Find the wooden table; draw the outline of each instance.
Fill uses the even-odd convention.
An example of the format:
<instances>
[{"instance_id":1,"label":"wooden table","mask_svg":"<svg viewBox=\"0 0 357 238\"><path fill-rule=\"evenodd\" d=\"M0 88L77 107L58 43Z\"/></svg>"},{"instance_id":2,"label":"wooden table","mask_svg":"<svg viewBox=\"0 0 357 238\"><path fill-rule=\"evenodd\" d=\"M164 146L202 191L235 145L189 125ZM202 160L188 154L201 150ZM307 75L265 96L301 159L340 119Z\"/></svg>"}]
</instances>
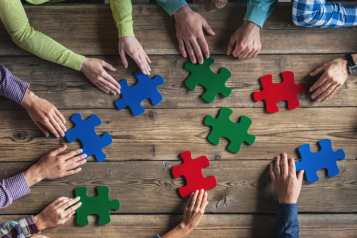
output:
<instances>
[{"instance_id":1,"label":"wooden table","mask_svg":"<svg viewBox=\"0 0 357 238\"><path fill-rule=\"evenodd\" d=\"M109 131L114 143L103 150L109 156L103 163L97 163L90 157L79 174L61 179L41 182L31 188L32 193L17 200L10 206L0 211L0 222L19 219L27 215L36 214L58 197L63 196L73 197L75 187L89 186L89 194L94 196L94 186L107 185L111 190L110 199L119 198L122 205L120 210L111 212L112 223L105 226L95 225L95 216L90 217L90 226L80 228L73 219L61 226L43 231L44 235L52 237L152 237L157 234L162 234L179 223L186 201L179 197L177 191L185 182L184 178L174 179L171 174L171 167L181 163L179 156L184 150L191 150L194 158L206 154L212 165L202 171L205 176L215 175L218 183L216 188L208 191L210 202L203 220L190 237L273 237L275 221L275 199L267 167L277 155L284 151L298 159L297 149L301 144L310 143L312 152L318 150L316 143L323 138L331 138L335 150L342 148L346 151L346 159L338 162L341 173L333 178L328 178L323 170L318 172L320 180L314 183L304 182L299 201L301 237L357 237L357 163L355 159L357 152L357 77L351 76L343 87L330 99L320 103L310 100L310 94L299 94L301 107L295 110L288 110L284 102L279 103L280 113L266 114L263 102L253 102L252 92L262 89L259 80L263 75L272 74L275 84L281 81L280 73L287 70L294 71L297 84L304 81L310 86L318 79L307 75L315 68L330 60L357 49L356 28L329 29L311 29L294 26L291 20L291 3L280 4L266 23L261 34L263 48L258 58L241 61L225 54L230 37L241 24L246 10L246 4L229 4L224 9L211 13L201 12L217 35L207 39L215 63L211 68L216 72L222 67L227 67L233 74L227 85L234 90L229 98L218 97L213 103L208 104L199 97L205 91L200 87L190 92L183 83L190 73L182 68L186 60L180 55L175 35L174 22L160 7L153 5L135 5L133 11L135 33L152 60L152 76L159 74L165 79L165 84L158 89L165 99L157 106L152 106L147 100L143 104L147 111L142 115L134 118L128 109L120 111L115 108L114 101L119 97L105 94L88 81L82 73L43 60L24 51L12 43L4 27L0 23L0 62L21 79L31 83L30 89L59 108L66 118L68 129L73 126L69 118L78 111L86 118L96 113L104 123L95 129L99 135ZM119 70L109 73L118 80L127 79L131 85L137 81L132 74L139 69L131 59L127 70L121 65L117 47L117 31L108 5L48 5L39 6L26 6L26 11L33 27L78 53L103 59ZM0 178L7 178L23 171L47 153L65 143L65 139L46 138L31 120L24 109L8 99L0 98L0 155L1 161ZM232 121L237 121L240 116L246 115L254 120L249 132L257 136L253 146L244 145L237 155L226 150L228 141L223 138L217 147L206 141L211 128L203 125L203 120L206 115L216 116L222 106L233 108ZM68 151L80 147L79 143L71 143Z\"/></svg>"}]
</instances>

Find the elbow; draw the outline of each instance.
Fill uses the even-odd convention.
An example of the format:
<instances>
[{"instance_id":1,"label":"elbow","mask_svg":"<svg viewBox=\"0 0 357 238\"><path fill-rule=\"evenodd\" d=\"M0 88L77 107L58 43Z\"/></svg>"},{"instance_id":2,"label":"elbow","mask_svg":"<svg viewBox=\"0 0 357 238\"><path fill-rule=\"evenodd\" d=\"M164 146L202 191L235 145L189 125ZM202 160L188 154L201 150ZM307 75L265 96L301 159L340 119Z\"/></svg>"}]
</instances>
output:
<instances>
[{"instance_id":1,"label":"elbow","mask_svg":"<svg viewBox=\"0 0 357 238\"><path fill-rule=\"evenodd\" d=\"M314 22L314 16L313 18L312 14L304 14L300 15L293 15L293 22L296 26L309 27L317 27L316 22L315 20Z\"/></svg>"}]
</instances>

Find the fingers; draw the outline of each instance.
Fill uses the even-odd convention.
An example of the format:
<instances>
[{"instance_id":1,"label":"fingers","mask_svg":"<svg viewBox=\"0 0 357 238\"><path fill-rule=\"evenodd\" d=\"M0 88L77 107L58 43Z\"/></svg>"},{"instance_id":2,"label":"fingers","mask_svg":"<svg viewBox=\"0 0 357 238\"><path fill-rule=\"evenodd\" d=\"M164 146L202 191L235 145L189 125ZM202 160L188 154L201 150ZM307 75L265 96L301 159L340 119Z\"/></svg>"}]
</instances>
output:
<instances>
[{"instance_id":1,"label":"fingers","mask_svg":"<svg viewBox=\"0 0 357 238\"><path fill-rule=\"evenodd\" d=\"M59 132L63 138L65 135L65 133L67 130L61 119L61 118L58 117L56 113L55 115L54 113L53 118L61 130L61 132Z\"/></svg>"},{"instance_id":2,"label":"fingers","mask_svg":"<svg viewBox=\"0 0 357 238\"><path fill-rule=\"evenodd\" d=\"M95 84L98 88L104 92L109 94L110 91L111 90L99 81L98 80Z\"/></svg>"},{"instance_id":3,"label":"fingers","mask_svg":"<svg viewBox=\"0 0 357 238\"><path fill-rule=\"evenodd\" d=\"M145 54L143 54L143 52L137 57L141 60L137 61L140 63L138 64L142 72L147 75L150 75L151 68L150 68L145 56Z\"/></svg>"},{"instance_id":4,"label":"fingers","mask_svg":"<svg viewBox=\"0 0 357 238\"><path fill-rule=\"evenodd\" d=\"M312 92L314 91L326 82L328 78L327 75L323 74L315 84L311 87L309 91Z\"/></svg>"},{"instance_id":5,"label":"fingers","mask_svg":"<svg viewBox=\"0 0 357 238\"><path fill-rule=\"evenodd\" d=\"M65 136L64 132L59 124L58 125L57 118L53 118L55 117L52 115L50 115L50 122L56 130L57 134L57 135L61 135L63 137Z\"/></svg>"},{"instance_id":6,"label":"fingers","mask_svg":"<svg viewBox=\"0 0 357 238\"><path fill-rule=\"evenodd\" d=\"M208 21L204 21L202 25L203 29L210 35L215 35L215 33L212 29L207 22Z\"/></svg>"},{"instance_id":7,"label":"fingers","mask_svg":"<svg viewBox=\"0 0 357 238\"><path fill-rule=\"evenodd\" d=\"M206 58L209 58L210 54L208 45L204 36L203 35L198 38L198 42L201 47L202 51L203 51Z\"/></svg>"},{"instance_id":8,"label":"fingers","mask_svg":"<svg viewBox=\"0 0 357 238\"><path fill-rule=\"evenodd\" d=\"M199 64L203 64L203 58L201 49L196 39L192 39L191 42L192 45L195 53L197 57Z\"/></svg>"},{"instance_id":9,"label":"fingers","mask_svg":"<svg viewBox=\"0 0 357 238\"><path fill-rule=\"evenodd\" d=\"M56 206L57 206L61 203L66 199L69 199L66 197L59 197L61 198L57 198L53 203L52 201L51 205Z\"/></svg>"},{"instance_id":10,"label":"fingers","mask_svg":"<svg viewBox=\"0 0 357 238\"><path fill-rule=\"evenodd\" d=\"M196 190L191 201L190 208L189 210L192 211L193 210L198 196L199 190Z\"/></svg>"},{"instance_id":11,"label":"fingers","mask_svg":"<svg viewBox=\"0 0 357 238\"><path fill-rule=\"evenodd\" d=\"M51 155L56 156L61 153L65 150L66 150L67 146L68 145L64 145L51 152L50 153Z\"/></svg>"},{"instance_id":12,"label":"fingers","mask_svg":"<svg viewBox=\"0 0 357 238\"><path fill-rule=\"evenodd\" d=\"M288 167L289 165L288 169L289 171L288 170L289 175L293 176L295 179L296 175L296 171L295 162L293 158L289 158L288 163L289 163Z\"/></svg>"},{"instance_id":13,"label":"fingers","mask_svg":"<svg viewBox=\"0 0 357 238\"><path fill-rule=\"evenodd\" d=\"M65 202L61 204L58 208L61 209L65 210L65 209L69 210L70 209L66 209L76 203L80 200L80 197L75 197L77 198L64 200Z\"/></svg>"},{"instance_id":14,"label":"fingers","mask_svg":"<svg viewBox=\"0 0 357 238\"><path fill-rule=\"evenodd\" d=\"M108 92L112 93L113 95L120 94L120 90L117 88L111 83L107 81L107 79L100 77L98 83L98 84Z\"/></svg>"},{"instance_id":15,"label":"fingers","mask_svg":"<svg viewBox=\"0 0 357 238\"><path fill-rule=\"evenodd\" d=\"M270 165L270 176L273 182L275 181L275 177L274 170L273 172L274 166L272 162Z\"/></svg>"},{"instance_id":16,"label":"fingers","mask_svg":"<svg viewBox=\"0 0 357 238\"><path fill-rule=\"evenodd\" d=\"M196 64L196 58L192 47L190 41L186 40L185 42L186 48L190 57L191 62L194 64Z\"/></svg>"},{"instance_id":17,"label":"fingers","mask_svg":"<svg viewBox=\"0 0 357 238\"><path fill-rule=\"evenodd\" d=\"M332 92L336 87L336 85L335 84L331 84L320 96L318 96L316 100L320 102L321 101L325 99L326 98L328 98L326 97L332 93Z\"/></svg>"},{"instance_id":18,"label":"fingers","mask_svg":"<svg viewBox=\"0 0 357 238\"><path fill-rule=\"evenodd\" d=\"M341 86L336 86L330 94L331 95L329 95L325 98L328 99L336 93L337 91Z\"/></svg>"},{"instance_id":19,"label":"fingers","mask_svg":"<svg viewBox=\"0 0 357 238\"><path fill-rule=\"evenodd\" d=\"M46 126L49 131L56 137L58 138L60 137L57 131L52 124L52 122L50 118L49 120L47 119L44 124L44 126Z\"/></svg>"},{"instance_id":20,"label":"fingers","mask_svg":"<svg viewBox=\"0 0 357 238\"><path fill-rule=\"evenodd\" d=\"M243 60L247 58L248 54L249 54L251 53L250 49L246 48L246 49L242 51L242 53L238 56L239 60Z\"/></svg>"},{"instance_id":21,"label":"fingers","mask_svg":"<svg viewBox=\"0 0 357 238\"><path fill-rule=\"evenodd\" d=\"M144 50L144 52L146 57L145 57L147 62L150 64L151 62L150 58L148 56ZM150 68L150 70L151 70L151 69Z\"/></svg>"},{"instance_id":22,"label":"fingers","mask_svg":"<svg viewBox=\"0 0 357 238\"><path fill-rule=\"evenodd\" d=\"M105 79L101 82L103 83L108 87L109 87L114 95L117 93L118 94L120 94L120 86L118 82L111 76L105 71L102 74L102 78Z\"/></svg>"},{"instance_id":23,"label":"fingers","mask_svg":"<svg viewBox=\"0 0 357 238\"><path fill-rule=\"evenodd\" d=\"M208 201L208 196L207 192L205 192L201 203L201 208L200 208L202 212L202 214L203 214L205 210L208 203L207 199Z\"/></svg>"},{"instance_id":24,"label":"fingers","mask_svg":"<svg viewBox=\"0 0 357 238\"><path fill-rule=\"evenodd\" d=\"M281 173L280 164L281 157L279 156L277 156L276 159L274 169L275 176L276 178L280 177Z\"/></svg>"},{"instance_id":25,"label":"fingers","mask_svg":"<svg viewBox=\"0 0 357 238\"><path fill-rule=\"evenodd\" d=\"M203 196L205 192L204 191L202 188L199 193L198 197L196 201L195 208L193 209L197 210L200 210L201 205Z\"/></svg>"},{"instance_id":26,"label":"fingers","mask_svg":"<svg viewBox=\"0 0 357 238\"><path fill-rule=\"evenodd\" d=\"M189 198L188 202L187 202L186 206L188 209L191 205L192 200L194 195L194 193L192 193Z\"/></svg>"},{"instance_id":27,"label":"fingers","mask_svg":"<svg viewBox=\"0 0 357 238\"><path fill-rule=\"evenodd\" d=\"M178 39L179 43L179 48L182 55L182 56L186 58L187 56L187 55L184 43L182 39Z\"/></svg>"},{"instance_id":28,"label":"fingers","mask_svg":"<svg viewBox=\"0 0 357 238\"><path fill-rule=\"evenodd\" d=\"M83 151L82 149L78 149L73 151L72 151L66 154L61 156L63 158L65 159L63 160L67 160L83 152Z\"/></svg>"},{"instance_id":29,"label":"fingers","mask_svg":"<svg viewBox=\"0 0 357 238\"><path fill-rule=\"evenodd\" d=\"M56 109L55 111L56 115L60 118L63 124L66 124L66 121L64 117L61 112Z\"/></svg>"},{"instance_id":30,"label":"fingers","mask_svg":"<svg viewBox=\"0 0 357 238\"><path fill-rule=\"evenodd\" d=\"M77 202L80 200L80 197L76 197L75 199L71 200L62 206L63 209L66 209L67 207L68 209L64 211L64 215L66 216L70 214L72 214L76 211L75 210L79 208L82 204L81 202L78 203ZM71 205L75 204L76 205L73 206ZM74 203L77 203L78 204L76 204ZM71 208L69 208L68 207L70 207ZM73 207L71 207L70 206L71 206Z\"/></svg>"},{"instance_id":31,"label":"fingers","mask_svg":"<svg viewBox=\"0 0 357 238\"><path fill-rule=\"evenodd\" d=\"M116 71L116 68L115 68L110 64L104 61L102 61L102 66L106 68L111 71Z\"/></svg>"},{"instance_id":32,"label":"fingers","mask_svg":"<svg viewBox=\"0 0 357 238\"><path fill-rule=\"evenodd\" d=\"M234 47L236 43L236 41L231 38L229 43L227 51L227 55L233 54L232 53L234 49Z\"/></svg>"},{"instance_id":33,"label":"fingers","mask_svg":"<svg viewBox=\"0 0 357 238\"><path fill-rule=\"evenodd\" d=\"M64 199L62 199L54 205L54 208L57 209L61 207L69 201L70 201L72 200L67 197L64 197Z\"/></svg>"},{"instance_id":34,"label":"fingers","mask_svg":"<svg viewBox=\"0 0 357 238\"><path fill-rule=\"evenodd\" d=\"M288 174L289 170L288 172L288 163L287 154L285 153L283 153L281 161L281 170L282 176L286 178Z\"/></svg>"},{"instance_id":35,"label":"fingers","mask_svg":"<svg viewBox=\"0 0 357 238\"><path fill-rule=\"evenodd\" d=\"M324 66L319 67L309 74L312 76L315 76L319 74L320 73L322 73L325 69L325 65L322 65Z\"/></svg>"},{"instance_id":36,"label":"fingers","mask_svg":"<svg viewBox=\"0 0 357 238\"><path fill-rule=\"evenodd\" d=\"M125 52L123 51L121 51L120 54L121 61L125 68L129 67L128 66L128 63Z\"/></svg>"},{"instance_id":37,"label":"fingers","mask_svg":"<svg viewBox=\"0 0 357 238\"><path fill-rule=\"evenodd\" d=\"M242 53L243 49L238 43L239 42L235 42L235 47L233 51L233 56L236 57L237 57Z\"/></svg>"},{"instance_id":38,"label":"fingers","mask_svg":"<svg viewBox=\"0 0 357 238\"><path fill-rule=\"evenodd\" d=\"M299 172L297 176L297 178L301 185L303 181L304 170L303 170L299 171Z\"/></svg>"},{"instance_id":39,"label":"fingers","mask_svg":"<svg viewBox=\"0 0 357 238\"><path fill-rule=\"evenodd\" d=\"M66 162L66 169L69 170L73 170L73 169L78 167L86 163L86 159L84 159L88 156L85 154L78 156L71 159L67 161Z\"/></svg>"},{"instance_id":40,"label":"fingers","mask_svg":"<svg viewBox=\"0 0 357 238\"><path fill-rule=\"evenodd\" d=\"M46 127L39 122L34 121L34 122L40 129L45 135L47 137L49 137L49 132L47 128L48 127Z\"/></svg>"}]
</instances>

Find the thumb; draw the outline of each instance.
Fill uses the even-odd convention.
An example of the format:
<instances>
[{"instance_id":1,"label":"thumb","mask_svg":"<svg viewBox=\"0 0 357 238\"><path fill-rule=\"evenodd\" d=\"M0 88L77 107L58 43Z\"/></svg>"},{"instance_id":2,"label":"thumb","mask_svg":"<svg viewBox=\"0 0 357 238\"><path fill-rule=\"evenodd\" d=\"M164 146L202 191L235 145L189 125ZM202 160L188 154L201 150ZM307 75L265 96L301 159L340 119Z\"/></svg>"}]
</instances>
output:
<instances>
[{"instance_id":1,"label":"thumb","mask_svg":"<svg viewBox=\"0 0 357 238\"><path fill-rule=\"evenodd\" d=\"M103 60L102 66L106 68L111 71L116 71L116 68L115 68L110 64L104 61Z\"/></svg>"},{"instance_id":2,"label":"thumb","mask_svg":"<svg viewBox=\"0 0 357 238\"><path fill-rule=\"evenodd\" d=\"M318 75L318 74L323 72L325 68L326 67L323 66L319 67L309 74L312 76L314 76Z\"/></svg>"},{"instance_id":3,"label":"thumb","mask_svg":"<svg viewBox=\"0 0 357 238\"><path fill-rule=\"evenodd\" d=\"M129 67L128 66L128 62L126 58L126 55L124 51L123 50L120 54L121 61L125 68Z\"/></svg>"},{"instance_id":4,"label":"thumb","mask_svg":"<svg viewBox=\"0 0 357 238\"><path fill-rule=\"evenodd\" d=\"M235 41L231 39L228 46L227 55L233 54L232 53L234 49Z\"/></svg>"},{"instance_id":5,"label":"thumb","mask_svg":"<svg viewBox=\"0 0 357 238\"><path fill-rule=\"evenodd\" d=\"M303 180L304 170L302 170L298 172L298 174L297 178L300 183L302 183Z\"/></svg>"},{"instance_id":6,"label":"thumb","mask_svg":"<svg viewBox=\"0 0 357 238\"><path fill-rule=\"evenodd\" d=\"M203 29L209 34L211 35L215 35L215 33L212 29L208 24L206 20L205 19L202 25Z\"/></svg>"}]
</instances>

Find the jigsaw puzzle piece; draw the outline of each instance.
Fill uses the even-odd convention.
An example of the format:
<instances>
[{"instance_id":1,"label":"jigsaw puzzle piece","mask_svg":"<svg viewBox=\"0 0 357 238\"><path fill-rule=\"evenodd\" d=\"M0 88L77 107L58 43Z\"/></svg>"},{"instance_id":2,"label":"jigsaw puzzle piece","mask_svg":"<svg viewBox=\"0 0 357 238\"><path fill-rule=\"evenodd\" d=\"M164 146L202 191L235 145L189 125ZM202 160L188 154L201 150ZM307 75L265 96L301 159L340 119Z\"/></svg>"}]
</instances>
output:
<instances>
[{"instance_id":1,"label":"jigsaw puzzle piece","mask_svg":"<svg viewBox=\"0 0 357 238\"><path fill-rule=\"evenodd\" d=\"M120 99L115 101L115 103L116 107L120 110L124 109L128 104L128 101L122 98ZM130 91L130 88L128 84L126 79L123 80L119 82L121 93L125 92Z\"/></svg>"},{"instance_id":2,"label":"jigsaw puzzle piece","mask_svg":"<svg viewBox=\"0 0 357 238\"><path fill-rule=\"evenodd\" d=\"M241 130L240 137L237 136L233 141L230 141L230 143L228 147L226 148L230 151L234 153L238 153L240 151L241 147L241 145L245 142L249 144L250 145L254 144L256 138L255 135L248 134L248 129L251 125L252 124L252 120L248 117L243 115L241 118L239 125L241 128ZM245 127L246 129L246 130L244 129Z\"/></svg>"}]
</instances>

